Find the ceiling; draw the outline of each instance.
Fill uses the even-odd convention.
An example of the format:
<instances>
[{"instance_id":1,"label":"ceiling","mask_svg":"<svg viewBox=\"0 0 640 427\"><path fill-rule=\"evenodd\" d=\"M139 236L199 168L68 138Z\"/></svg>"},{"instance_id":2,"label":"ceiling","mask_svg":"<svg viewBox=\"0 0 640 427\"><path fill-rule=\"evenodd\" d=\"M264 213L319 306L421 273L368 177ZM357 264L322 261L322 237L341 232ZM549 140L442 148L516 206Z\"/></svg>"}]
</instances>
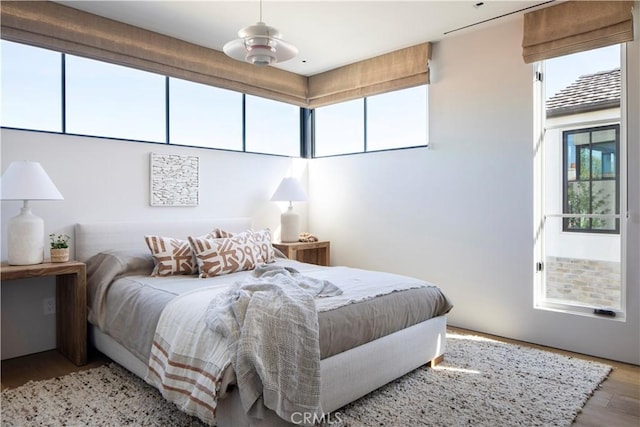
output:
<instances>
[{"instance_id":1,"label":"ceiling","mask_svg":"<svg viewBox=\"0 0 640 427\"><path fill-rule=\"evenodd\" d=\"M263 0L263 21L279 30L285 40L299 48L299 55L291 60L274 65L278 68L308 76L361 60L428 41L435 42L462 31L471 31L475 25L491 25L496 17L522 15L524 11L539 5L546 5L549 1L484 1L478 6L478 1L398 1L356 0L349 1ZM108 1L58 1L58 3L157 32L220 51L226 42L237 38L237 30L260 21L260 4L258 0L196 1Z\"/></svg>"}]
</instances>

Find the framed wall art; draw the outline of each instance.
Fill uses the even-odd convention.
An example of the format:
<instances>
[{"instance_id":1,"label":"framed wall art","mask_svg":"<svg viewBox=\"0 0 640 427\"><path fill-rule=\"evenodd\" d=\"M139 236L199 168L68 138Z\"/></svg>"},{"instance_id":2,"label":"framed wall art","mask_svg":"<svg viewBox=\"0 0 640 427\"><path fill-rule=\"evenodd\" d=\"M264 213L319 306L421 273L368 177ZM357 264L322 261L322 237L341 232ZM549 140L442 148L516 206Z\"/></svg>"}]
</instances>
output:
<instances>
[{"instance_id":1,"label":"framed wall art","mask_svg":"<svg viewBox=\"0 0 640 427\"><path fill-rule=\"evenodd\" d=\"M151 153L150 158L150 206L198 206L199 202L199 158L196 156L187 156L168 154Z\"/></svg>"}]
</instances>

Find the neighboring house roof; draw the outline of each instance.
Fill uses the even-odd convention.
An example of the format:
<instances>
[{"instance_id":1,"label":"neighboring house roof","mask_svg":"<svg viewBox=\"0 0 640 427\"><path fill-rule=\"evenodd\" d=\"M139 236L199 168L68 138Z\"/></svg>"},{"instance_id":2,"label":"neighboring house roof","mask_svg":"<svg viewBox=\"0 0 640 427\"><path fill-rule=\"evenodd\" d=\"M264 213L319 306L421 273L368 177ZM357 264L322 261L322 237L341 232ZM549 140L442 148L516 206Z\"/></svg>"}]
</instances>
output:
<instances>
[{"instance_id":1,"label":"neighboring house roof","mask_svg":"<svg viewBox=\"0 0 640 427\"><path fill-rule=\"evenodd\" d=\"M620 105L621 85L621 73L619 68L581 76L571 84L547 100L546 105L547 117L553 117L580 113L608 108L618 107Z\"/></svg>"}]
</instances>

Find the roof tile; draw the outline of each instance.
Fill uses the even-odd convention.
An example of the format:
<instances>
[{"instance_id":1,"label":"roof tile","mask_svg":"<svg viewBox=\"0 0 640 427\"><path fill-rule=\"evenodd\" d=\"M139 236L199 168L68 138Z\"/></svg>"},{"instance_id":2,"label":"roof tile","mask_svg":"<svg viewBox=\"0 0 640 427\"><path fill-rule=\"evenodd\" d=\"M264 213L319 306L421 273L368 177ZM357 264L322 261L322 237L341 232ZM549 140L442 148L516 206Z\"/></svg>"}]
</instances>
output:
<instances>
[{"instance_id":1,"label":"roof tile","mask_svg":"<svg viewBox=\"0 0 640 427\"><path fill-rule=\"evenodd\" d=\"M580 76L577 80L548 99L546 103L547 112L574 107L578 107L601 103L608 101L616 101L620 99L621 89L621 73L619 68L611 70Z\"/></svg>"}]
</instances>

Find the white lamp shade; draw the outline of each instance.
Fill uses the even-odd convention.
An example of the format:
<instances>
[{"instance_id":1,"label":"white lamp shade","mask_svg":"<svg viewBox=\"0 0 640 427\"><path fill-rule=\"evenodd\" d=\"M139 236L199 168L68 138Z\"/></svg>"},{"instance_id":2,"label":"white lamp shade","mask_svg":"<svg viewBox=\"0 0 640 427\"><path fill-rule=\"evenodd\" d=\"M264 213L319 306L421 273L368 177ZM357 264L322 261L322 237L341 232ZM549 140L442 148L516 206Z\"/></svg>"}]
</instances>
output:
<instances>
[{"instance_id":1,"label":"white lamp shade","mask_svg":"<svg viewBox=\"0 0 640 427\"><path fill-rule=\"evenodd\" d=\"M296 178L290 177L285 177L280 184L273 195L270 201L286 201L290 202L295 201L306 201L307 199L306 193L301 184Z\"/></svg>"},{"instance_id":2,"label":"white lamp shade","mask_svg":"<svg viewBox=\"0 0 640 427\"><path fill-rule=\"evenodd\" d=\"M4 173L2 177L1 190L1 200L62 200L63 197L49 177L39 162L27 161L14 161L9 166Z\"/></svg>"}]
</instances>

